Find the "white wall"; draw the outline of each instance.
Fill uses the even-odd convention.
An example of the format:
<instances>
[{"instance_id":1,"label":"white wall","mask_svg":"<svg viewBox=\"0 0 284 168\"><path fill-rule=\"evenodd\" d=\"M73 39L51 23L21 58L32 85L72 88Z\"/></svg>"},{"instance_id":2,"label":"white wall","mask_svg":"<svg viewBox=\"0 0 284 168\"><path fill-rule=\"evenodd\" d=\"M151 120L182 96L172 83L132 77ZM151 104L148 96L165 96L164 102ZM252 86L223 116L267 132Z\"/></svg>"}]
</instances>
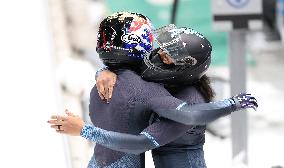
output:
<instances>
[{"instance_id":1,"label":"white wall","mask_svg":"<svg viewBox=\"0 0 284 168\"><path fill-rule=\"evenodd\" d=\"M54 62L51 45L51 34L48 28L47 0L28 0L24 1L16 0L10 0L8 1L0 1L0 115L1 113L0 126L1 139L0 142L0 167L7 168L27 167L30 168L61 168L68 167L64 151L64 137L60 136L53 131L46 122L51 114L57 113L60 105L56 100L58 87L55 81Z\"/></svg>"}]
</instances>

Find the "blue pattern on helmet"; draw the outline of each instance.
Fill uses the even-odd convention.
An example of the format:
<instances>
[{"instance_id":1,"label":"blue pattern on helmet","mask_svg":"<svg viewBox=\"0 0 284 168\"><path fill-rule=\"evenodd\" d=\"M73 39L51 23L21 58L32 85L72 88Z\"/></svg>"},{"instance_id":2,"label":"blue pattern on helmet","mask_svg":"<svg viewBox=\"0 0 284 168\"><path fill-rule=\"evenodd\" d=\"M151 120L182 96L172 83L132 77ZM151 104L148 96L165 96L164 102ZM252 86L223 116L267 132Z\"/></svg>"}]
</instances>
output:
<instances>
[{"instance_id":1,"label":"blue pattern on helmet","mask_svg":"<svg viewBox=\"0 0 284 168\"><path fill-rule=\"evenodd\" d=\"M152 33L146 27L144 30L143 28L143 33L141 35L142 40L138 43L125 43L125 49L131 50L135 48L137 52L130 52L129 51L128 56L132 56L138 58L143 59L146 54L150 53L152 50L152 44L150 34Z\"/></svg>"}]
</instances>

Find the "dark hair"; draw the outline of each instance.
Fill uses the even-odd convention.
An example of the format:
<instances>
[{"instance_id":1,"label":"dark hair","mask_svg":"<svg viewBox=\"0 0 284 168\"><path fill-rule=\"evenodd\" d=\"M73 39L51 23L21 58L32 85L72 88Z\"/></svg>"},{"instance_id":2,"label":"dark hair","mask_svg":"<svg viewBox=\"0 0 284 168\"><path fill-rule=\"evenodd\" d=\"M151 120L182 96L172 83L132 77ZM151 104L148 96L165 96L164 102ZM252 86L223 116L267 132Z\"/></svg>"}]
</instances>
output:
<instances>
[{"instance_id":1,"label":"dark hair","mask_svg":"<svg viewBox=\"0 0 284 168\"><path fill-rule=\"evenodd\" d=\"M199 80L192 84L188 84L182 85L184 84L174 85L169 85L165 84L164 87L173 95L177 93L181 90L189 86L193 86L194 87L200 92L202 96L205 100L206 104L207 103L211 101L212 101L215 95L215 93L210 84L210 78L208 76L204 75L199 79Z\"/></svg>"},{"instance_id":2,"label":"dark hair","mask_svg":"<svg viewBox=\"0 0 284 168\"><path fill-rule=\"evenodd\" d=\"M212 101L215 95L215 93L210 84L211 83L210 79L207 75L203 75L197 82L193 84L197 89L199 91L200 91L206 102L208 102Z\"/></svg>"}]
</instances>

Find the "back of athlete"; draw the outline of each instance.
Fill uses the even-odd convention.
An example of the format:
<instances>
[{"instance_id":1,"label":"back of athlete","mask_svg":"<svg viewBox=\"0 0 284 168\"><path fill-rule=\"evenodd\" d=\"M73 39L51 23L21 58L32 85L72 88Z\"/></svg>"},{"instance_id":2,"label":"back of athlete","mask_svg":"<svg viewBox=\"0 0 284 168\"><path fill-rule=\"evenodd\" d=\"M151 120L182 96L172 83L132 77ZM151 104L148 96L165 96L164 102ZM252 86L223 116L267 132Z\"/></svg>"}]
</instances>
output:
<instances>
[{"instance_id":1,"label":"back of athlete","mask_svg":"<svg viewBox=\"0 0 284 168\"><path fill-rule=\"evenodd\" d=\"M90 117L94 126L110 131L125 133L136 135L140 133L144 128L146 128L149 122L150 114L146 112L147 108L143 105L144 97L161 94L166 95L171 95L164 90L158 88L162 88L159 84L143 81L140 76L131 71L127 70L119 71L116 85L113 93L113 97L109 104L100 99L96 87L92 89L90 97L90 103L89 107L90 113ZM88 167L96 168L97 167L106 167L110 168L115 167L140 168L144 167L144 153L137 155L131 154L115 151L98 144L96 144L93 157ZM143 85L147 83L147 88ZM143 103L136 103L141 102Z\"/></svg>"},{"instance_id":2,"label":"back of athlete","mask_svg":"<svg viewBox=\"0 0 284 168\"><path fill-rule=\"evenodd\" d=\"M188 126L187 125L188 129L181 137L177 137L177 139L165 145L158 148L152 150L152 155L154 163L156 168L197 168L206 168L206 164L204 156L203 146L205 142L205 133L206 125L195 125L193 126ZM199 91L193 86L187 86L189 87L178 88L178 91L171 94L175 97L186 102L190 105L201 103L204 103L205 101L203 97ZM156 114L152 122L159 120L165 120L165 118L160 117ZM170 136L172 135L167 135Z\"/></svg>"}]
</instances>

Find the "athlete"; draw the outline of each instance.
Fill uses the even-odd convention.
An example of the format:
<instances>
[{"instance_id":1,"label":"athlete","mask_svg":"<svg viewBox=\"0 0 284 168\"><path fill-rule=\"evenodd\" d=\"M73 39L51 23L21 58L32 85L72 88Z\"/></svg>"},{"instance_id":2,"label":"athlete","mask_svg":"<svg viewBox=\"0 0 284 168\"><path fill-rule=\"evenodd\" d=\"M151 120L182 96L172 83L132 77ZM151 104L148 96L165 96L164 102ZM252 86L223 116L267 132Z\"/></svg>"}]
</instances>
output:
<instances>
[{"instance_id":1,"label":"athlete","mask_svg":"<svg viewBox=\"0 0 284 168\"><path fill-rule=\"evenodd\" d=\"M159 84L143 81L139 75L135 72L141 63L141 57L136 57L133 53L139 53L136 46L131 50L120 50L125 53L116 55L117 51L111 52L106 46L108 45L103 45L103 47L98 49L100 56L109 67L118 74L118 77L112 100L108 104L100 99L95 86L91 92L90 109L90 116L94 125L85 124L82 120L68 112L69 116L53 116L54 120L50 121L53 126L58 128L58 132L77 135L76 131L72 131L75 121L81 121L77 130L84 137L95 141L98 143L95 148L94 155L89 165L91 167L143 167L143 156L133 155L142 153L148 150L153 149L173 141L187 132L191 128L193 124L204 124L222 116L229 114L234 111L243 108L252 107L256 108L257 104L254 98L246 94L239 95L226 100L213 103L190 106L191 102L187 103L175 98ZM155 112L160 116L164 117L147 127L151 110ZM204 101L201 94L196 89L192 88L190 92L194 92L193 100ZM180 70L185 69L185 66L192 65L192 61L184 61L184 63L180 62ZM110 18L105 27L113 28L114 22ZM107 37L108 33L104 33L105 34L101 44L108 44ZM210 43L203 43L204 47L208 48ZM210 53L207 53L203 58L210 58ZM125 33L122 35L128 35L128 39L134 39L129 37L133 35ZM191 74L196 80L196 76L202 76L202 75ZM208 60L201 59L201 65ZM175 59L176 64L182 60ZM115 30L126 30L122 28ZM118 20L122 18L118 15ZM120 34L116 31L115 35ZM203 65L207 70L206 64ZM195 36L194 33L189 35ZM103 48L103 52L99 50ZM123 41L124 38L119 38ZM150 72L148 70L143 72Z\"/></svg>"},{"instance_id":2,"label":"athlete","mask_svg":"<svg viewBox=\"0 0 284 168\"><path fill-rule=\"evenodd\" d=\"M144 60L146 62L142 72L142 77L146 80L165 83L167 90L175 97L191 103L197 103L208 102L212 100L212 90L208 83L208 79L205 74L191 86L188 84L186 88L184 85L199 78L199 76L194 79L194 74L199 74L198 71L202 74L204 70L200 68L189 68L188 71L183 70L179 71L175 71L179 68L183 66L176 66L173 64L181 64L183 63L176 58L179 56L189 63L195 64L196 62L195 58L203 58L196 55L199 47L202 47L202 43L192 40L180 40L179 46L174 44L168 47L169 49L177 48L180 50L171 50L169 52L166 45L178 37L174 33L187 32L180 35L187 38L188 34L193 34L201 38L195 38L195 40L202 39L202 35L191 29L182 28L180 29L176 29L165 31L158 31L157 34L156 40L163 49L156 49L157 52L153 51L151 56L146 56ZM205 125L196 125L188 128L188 131L174 141L161 147L152 150L152 154L156 167L162 168L173 167L205 167L205 161L202 148L205 141ZM104 89L100 92L112 90L112 88L105 87L98 82L96 86ZM109 74L109 71L103 71L101 75L98 76L97 81L102 76ZM197 64L197 66L204 67L210 64L205 61L204 65ZM161 117L154 115L155 116L153 120L161 120ZM111 83L111 78L116 78L115 75L110 74L110 82L105 83ZM175 58L168 57L168 52ZM188 57L190 55L194 55L194 58ZM187 44L187 48L182 46ZM106 99L111 97L105 96ZM199 59L198 62L202 62Z\"/></svg>"}]
</instances>

